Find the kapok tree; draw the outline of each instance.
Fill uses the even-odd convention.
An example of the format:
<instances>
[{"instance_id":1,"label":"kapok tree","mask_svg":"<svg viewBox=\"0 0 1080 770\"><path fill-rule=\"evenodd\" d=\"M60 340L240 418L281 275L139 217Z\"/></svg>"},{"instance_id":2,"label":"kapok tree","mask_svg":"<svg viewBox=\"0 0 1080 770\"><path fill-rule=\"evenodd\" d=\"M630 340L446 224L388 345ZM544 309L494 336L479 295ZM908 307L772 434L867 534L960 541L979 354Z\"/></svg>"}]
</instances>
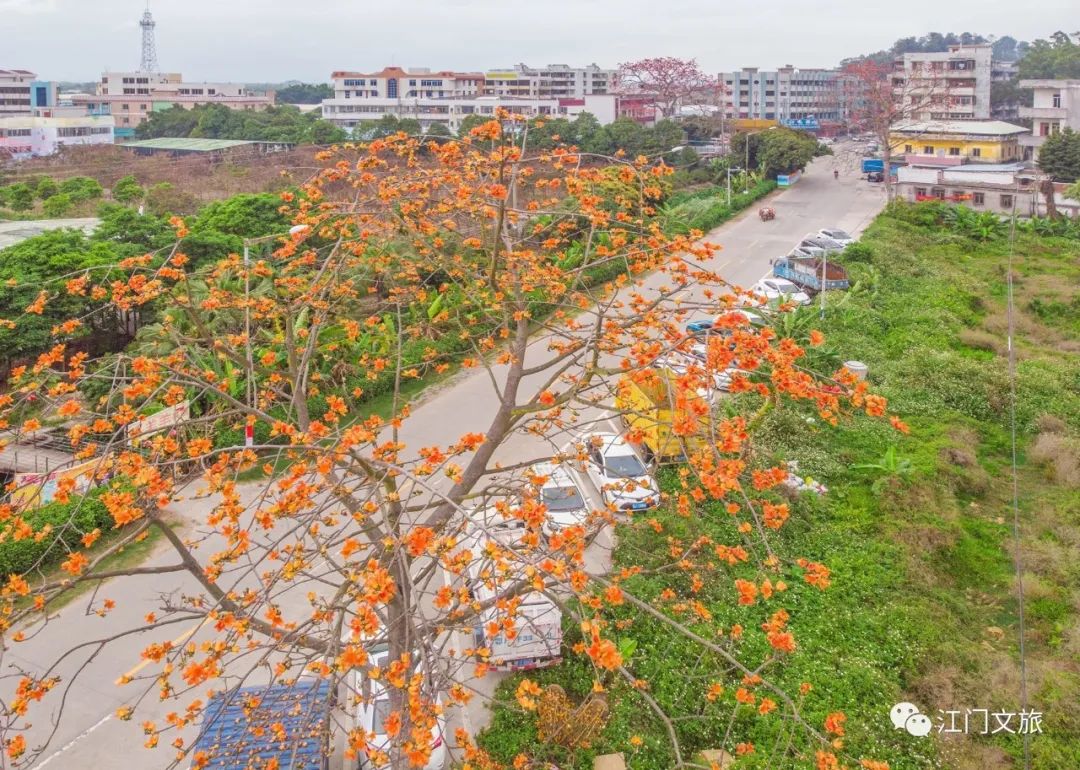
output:
<instances>
[{"instance_id":1,"label":"kapok tree","mask_svg":"<svg viewBox=\"0 0 1080 770\"><path fill-rule=\"evenodd\" d=\"M908 73L896 69L891 62L883 62L872 59L863 59L851 63L844 70L845 100L849 106L850 124L855 130L870 133L881 149L884 169L884 181L887 198L893 198L893 187L889 171L892 158L905 140L894 135L894 130L916 124L915 116L935 109L947 113L951 90L943 73L914 71Z\"/></svg>"},{"instance_id":2,"label":"kapok tree","mask_svg":"<svg viewBox=\"0 0 1080 770\"><path fill-rule=\"evenodd\" d=\"M700 67L695 59L682 59L675 57L653 57L619 64L618 87L623 93L651 95L664 118L674 116L681 102L704 95L712 101L721 87L716 78L709 77Z\"/></svg>"},{"instance_id":3,"label":"kapok tree","mask_svg":"<svg viewBox=\"0 0 1080 770\"><path fill-rule=\"evenodd\" d=\"M282 202L294 225L269 256L226 254L208 268L189 271L180 219L173 248L45 282L25 313L36 314L63 296L89 296L106 306L86 312L155 311L159 320L123 354L97 363L67 349L88 320L78 316L56 327L56 347L14 374L0 405L8 440L18 442L50 422L63 424L76 459L89 464L90 494L62 479L54 495L74 507L68 519L43 525L24 496L0 504L3 543L53 538L62 558L58 574L45 561L5 578L1 654L6 684L0 736L13 766L32 766L44 755L87 676L113 678L127 703L115 715L136 721L147 747L163 749L162 766L208 766L215 750L194 751L192 738L211 692L235 693L238 686L325 679L339 696L326 715L346 756L396 768L423 766L431 754L433 729L488 691L495 673L489 639L518 632L523 597L543 593L580 627L584 641L563 652L589 660L599 689L623 680L668 729L676 766L687 766L681 734L615 640L629 625L605 614L631 607L723 664L698 695L733 712L747 702L789 718L799 734L777 752L834 751L830 736L801 717L801 698L772 685L764 670L797 650L780 605L760 633L769 653L742 660L728 628L702 632L707 616L693 617L700 576L708 573L734 606L750 607L775 596L780 560L768 543L791 514L774 493L788 476L752 453L752 433L766 411L801 402L832 422L851 408L882 415L885 404L843 370L821 378L806 368L806 344L748 324L734 309L744 294L708 267L715 247L663 231L656 210L669 169L646 161L588 158L570 147L533 155L525 122L503 114L459 141L425 142L403 134L325 152L325 169ZM718 501L739 525L738 542L684 542L657 522L601 505L582 522L543 537L548 517L536 461L574 468L587 459L599 421L621 416L612 401L626 382L651 383L668 382L670 432L687 456L676 491L659 502L688 515L699 502ZM587 563L593 537L617 524L661 530L667 549L649 569L672 584L660 595L637 595L624 584L638 569L607 570ZM410 382L461 367L464 394L415 406L405 398ZM703 356L686 358L696 342L682 328L694 310L720 314ZM156 557L138 566L115 566L108 557L154 533L163 545ZM378 696L389 700L379 739L354 718ZM817 590L828 586L827 566L804 558L790 566ZM155 433L146 416L185 405L190 418ZM463 726L454 731L457 746L475 767L486 762ZM88 525L78 511L98 499L108 521ZM721 374L739 402L712 399ZM536 707L529 686L522 685L521 707ZM57 609L74 598L84 613ZM19 655L28 643L46 659ZM253 735L253 753L267 736Z\"/></svg>"}]
</instances>

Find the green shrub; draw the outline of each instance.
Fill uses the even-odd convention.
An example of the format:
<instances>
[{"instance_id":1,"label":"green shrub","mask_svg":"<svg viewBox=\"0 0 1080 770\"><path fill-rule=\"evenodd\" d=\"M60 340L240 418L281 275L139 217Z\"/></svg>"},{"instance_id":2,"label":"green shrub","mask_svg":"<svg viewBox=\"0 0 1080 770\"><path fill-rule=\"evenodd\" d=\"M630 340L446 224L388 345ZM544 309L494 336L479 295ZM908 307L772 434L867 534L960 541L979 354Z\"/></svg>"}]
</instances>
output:
<instances>
[{"instance_id":1,"label":"green shrub","mask_svg":"<svg viewBox=\"0 0 1080 770\"><path fill-rule=\"evenodd\" d=\"M111 192L112 198L117 201L124 203L129 203L142 198L145 193L144 188L138 184L136 179L133 175L129 175L122 178L115 183Z\"/></svg>"},{"instance_id":2,"label":"green shrub","mask_svg":"<svg viewBox=\"0 0 1080 770\"><path fill-rule=\"evenodd\" d=\"M34 191L25 183L20 182L7 186L4 195L5 205L12 210L18 212L30 210L34 204Z\"/></svg>"},{"instance_id":3,"label":"green shrub","mask_svg":"<svg viewBox=\"0 0 1080 770\"><path fill-rule=\"evenodd\" d=\"M82 536L99 527L104 532L112 528L112 519L101 499L99 489L82 498L72 500L66 503L52 502L23 516L36 534L47 527L51 529L50 534L40 540L33 538L0 542L0 575L23 574L34 569L45 570L59 563L73 550L79 547Z\"/></svg>"},{"instance_id":4,"label":"green shrub","mask_svg":"<svg viewBox=\"0 0 1080 770\"><path fill-rule=\"evenodd\" d=\"M70 195L66 193L58 193L44 200L43 206L43 210L46 216L52 218L58 218L63 216L68 213L74 204L74 202Z\"/></svg>"},{"instance_id":5,"label":"green shrub","mask_svg":"<svg viewBox=\"0 0 1080 770\"><path fill-rule=\"evenodd\" d=\"M39 179L36 186L35 193L37 197L43 201L57 194L60 190L59 186L55 179L46 176Z\"/></svg>"},{"instance_id":6,"label":"green shrub","mask_svg":"<svg viewBox=\"0 0 1080 770\"><path fill-rule=\"evenodd\" d=\"M79 176L67 179L62 182L59 187L59 192L69 195L72 201L77 202L94 199L102 197L104 191L100 183L95 179L88 177Z\"/></svg>"}]
</instances>

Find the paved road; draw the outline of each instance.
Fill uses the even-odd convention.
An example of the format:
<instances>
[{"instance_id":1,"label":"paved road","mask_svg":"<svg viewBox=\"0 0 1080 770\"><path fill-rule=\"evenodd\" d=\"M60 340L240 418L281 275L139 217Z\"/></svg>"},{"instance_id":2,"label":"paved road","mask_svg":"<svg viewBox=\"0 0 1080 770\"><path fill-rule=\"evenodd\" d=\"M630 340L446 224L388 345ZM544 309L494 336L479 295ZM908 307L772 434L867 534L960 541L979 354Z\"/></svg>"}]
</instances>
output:
<instances>
[{"instance_id":1,"label":"paved road","mask_svg":"<svg viewBox=\"0 0 1080 770\"><path fill-rule=\"evenodd\" d=\"M100 222L99 218L82 218L8 221L0 221L0 250L21 241L49 230L68 227L81 229L88 234L92 232Z\"/></svg>"},{"instance_id":2,"label":"paved road","mask_svg":"<svg viewBox=\"0 0 1080 770\"><path fill-rule=\"evenodd\" d=\"M144 702L132 723L123 723L111 716L127 694L113 684L123 673L142 671L139 653L150 641L198 641L198 628L183 623L116 641L104 656L90 661L69 696L63 723L50 740L50 750L35 768L93 767L138 770L166 767L172 755L164 746L152 752L135 749L142 741L140 725L145 718L160 722L176 703ZM724 246L710 266L733 282L747 287L768 272L770 260L787 252L806 233L824 227L838 227L857 234L873 217L884 203L883 191L855 177L849 165L831 157L817 160L794 188L777 193L768 203L778 212L775 220L763 224L752 210L710 233L707 240ZM113 598L118 606L106 621L85 612L85 598L60 611L29 643L14 646L7 659L38 670L78 639L86 639L122 628L140 628L144 615L159 608L162 594L196 590L189 579L176 576L118 579L105 585L97 598ZM484 371L458 378L431 394L406 424L400 439L410 446L447 444L487 423L494 402L491 382ZM498 456L505 463L521 462L544 449L524 437L513 437ZM175 512L189 522L199 522L212 503L203 499L174 505ZM467 712L455 718L478 730L487 719L480 697L474 699ZM611 544L607 533L589 553L589 568L603 570ZM26 738L31 747L47 736L47 726L39 712L38 723ZM68 675L91 656L88 650L64 663L59 672ZM471 684L490 692L498 680L491 676ZM171 562L167 553L159 551L150 561L159 564ZM587 484L582 485L594 504L599 501L596 491ZM646 286L655 288L664 278L657 276L646 281ZM841 178L834 181L831 171L838 166L843 169Z\"/></svg>"}]
</instances>

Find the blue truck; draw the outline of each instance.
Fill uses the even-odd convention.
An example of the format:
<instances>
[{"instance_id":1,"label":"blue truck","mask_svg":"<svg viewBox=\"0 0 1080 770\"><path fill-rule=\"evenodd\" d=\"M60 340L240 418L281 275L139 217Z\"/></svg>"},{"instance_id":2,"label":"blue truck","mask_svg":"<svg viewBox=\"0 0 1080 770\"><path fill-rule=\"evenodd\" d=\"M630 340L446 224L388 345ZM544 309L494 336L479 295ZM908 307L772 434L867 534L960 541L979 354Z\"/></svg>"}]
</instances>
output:
<instances>
[{"instance_id":1,"label":"blue truck","mask_svg":"<svg viewBox=\"0 0 1080 770\"><path fill-rule=\"evenodd\" d=\"M823 289L831 291L848 289L850 285L846 272L842 266L834 261L813 257L781 257L772 261L773 275L790 281L807 291L818 292Z\"/></svg>"}]
</instances>

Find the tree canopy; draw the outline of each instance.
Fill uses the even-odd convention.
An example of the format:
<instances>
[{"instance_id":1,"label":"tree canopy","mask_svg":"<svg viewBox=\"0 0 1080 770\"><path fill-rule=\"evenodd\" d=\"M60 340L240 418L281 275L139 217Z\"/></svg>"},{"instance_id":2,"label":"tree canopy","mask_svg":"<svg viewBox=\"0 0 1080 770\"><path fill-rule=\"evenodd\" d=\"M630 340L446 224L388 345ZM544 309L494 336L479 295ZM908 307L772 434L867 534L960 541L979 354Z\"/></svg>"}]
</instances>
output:
<instances>
[{"instance_id":1,"label":"tree canopy","mask_svg":"<svg viewBox=\"0 0 1080 770\"><path fill-rule=\"evenodd\" d=\"M1019 63L1019 77L1026 79L1059 79L1080 78L1080 45L1077 41L1077 36L1057 31L1050 39L1040 39L1032 43Z\"/></svg>"},{"instance_id":2,"label":"tree canopy","mask_svg":"<svg viewBox=\"0 0 1080 770\"><path fill-rule=\"evenodd\" d=\"M188 109L177 107L151 113L150 117L136 128L136 134L140 139L162 137L196 137L287 142L298 144L330 144L346 139L346 134L342 129L322 119L317 111L304 113L292 105L279 105L260 110L233 110L221 104L207 104Z\"/></svg>"},{"instance_id":3,"label":"tree canopy","mask_svg":"<svg viewBox=\"0 0 1080 770\"><path fill-rule=\"evenodd\" d=\"M161 741L177 764L208 765L215 756L198 755L184 731L206 717L207 698L240 682L322 680L337 697L326 707L347 758L401 770L426 764L440 718L484 693L479 684L505 661L495 647L533 633L538 603L557 609L543 636L579 665L585 688L600 694L625 681L628 710L671 725L672 704L658 701L635 671L636 619L646 617L704 667L684 697L739 739L747 719L783 720L783 740L757 750L784 765L814 753L820 766L883 764L844 751L843 713L810 724L802 708L810 683L789 691L773 679L799 647L789 616L830 586L830 569L813 554L790 554L779 534L793 517L785 459L755 452L751 439L772 409L792 407L825 429L854 414L884 417L887 403L846 369L816 371L806 351L824 342L812 329L794 338L729 311L749 297L708 268L717 247L664 229L656 206L671 168L644 158L583 162L567 147L527 153L520 123L501 115L460 141L435 144L402 135L322 154L323 167L304 187L281 196L295 230L249 262L224 251L196 266L187 256L196 223L173 218L175 247L122 259L104 280L89 272L67 281L16 276L20 300L3 309L8 324L95 298L105 316L160 305L169 307L151 341L95 370L66 346L81 333L81 317L61 326L50 349L13 378L0 417L17 441L59 415L109 517L38 521L22 497L0 503L0 543L55 534L59 574L26 568L8 576L0 602L0 656L12 663L21 643L35 648L4 676L11 704L0 731L8 756L32 766L50 753L54 726L79 716L65 708L75 681L113 655L131 655L134 668L117 679L118 717L151 749ZM663 394L670 487L652 490L624 466L579 523L552 531L544 488L554 467L568 473L611 445L595 431L609 420L627 421L626 442L641 445L652 431L623 400L634 392ZM404 398L408 382L460 367L475 387L454 413L425 413ZM631 562L597 567L586 560L594 536L618 524L621 538L649 532L663 543L647 568ZM93 548L108 528L110 553L156 532L163 542L156 558L137 568L104 562ZM685 320L706 313L717 320L703 359L676 372L663 362L692 350ZM205 222L232 229L275 225L267 208L207 212ZM176 590L153 598L153 611L123 604L117 581ZM381 692L386 741L378 744L354 715ZM540 684L526 678L515 692L524 719L544 718ZM74 595L88 604L77 633L65 636L54 608ZM157 434L139 420L169 407L192 416ZM492 766L464 727L452 734L475 767ZM383 383L392 397L386 417L363 406L369 389ZM674 526L627 506L625 495L674 512ZM731 534L704 537L694 524L705 515L732 522ZM705 588L740 622L716 619L697 598ZM81 499L72 478L55 484L61 504ZM269 737L255 733L240 764L252 761ZM711 395L722 372L731 397L716 405ZM670 753L678 757L681 728L669 730ZM171 509L186 512L185 530L174 530ZM108 595L81 589L110 578ZM30 637L17 630L22 621L40 622ZM90 648L93 660L81 667L75 651ZM240 438L248 425L256 432L251 447Z\"/></svg>"},{"instance_id":4,"label":"tree canopy","mask_svg":"<svg viewBox=\"0 0 1080 770\"><path fill-rule=\"evenodd\" d=\"M1080 134L1067 127L1061 132L1048 137L1039 149L1037 161L1039 168L1059 182L1070 183L1080 181Z\"/></svg>"},{"instance_id":5,"label":"tree canopy","mask_svg":"<svg viewBox=\"0 0 1080 770\"><path fill-rule=\"evenodd\" d=\"M314 84L300 83L280 87L275 90L276 101L280 104L318 104L325 100L333 97L333 89L330 84L322 83Z\"/></svg>"}]
</instances>

